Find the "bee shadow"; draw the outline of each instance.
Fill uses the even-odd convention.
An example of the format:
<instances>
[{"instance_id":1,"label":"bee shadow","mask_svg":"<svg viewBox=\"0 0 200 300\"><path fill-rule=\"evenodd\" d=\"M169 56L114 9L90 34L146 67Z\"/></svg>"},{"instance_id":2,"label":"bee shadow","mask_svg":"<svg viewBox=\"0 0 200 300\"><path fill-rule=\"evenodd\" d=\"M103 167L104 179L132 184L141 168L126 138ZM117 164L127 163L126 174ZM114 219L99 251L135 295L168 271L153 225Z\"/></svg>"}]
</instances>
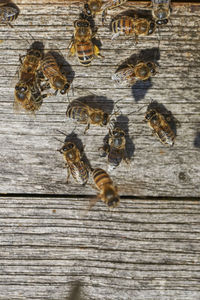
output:
<instances>
[{"instance_id":1,"label":"bee shadow","mask_svg":"<svg viewBox=\"0 0 200 300\"><path fill-rule=\"evenodd\" d=\"M81 300L81 283L80 281L76 281L72 283L72 286L69 296L66 297L66 300Z\"/></svg>"},{"instance_id":2,"label":"bee shadow","mask_svg":"<svg viewBox=\"0 0 200 300\"><path fill-rule=\"evenodd\" d=\"M180 127L180 122L173 116L172 112L167 109L163 104L161 104L154 100L148 105L147 110L154 109L159 113L163 115L165 118L165 119L171 128L175 136L177 136L177 127Z\"/></svg>"},{"instance_id":3,"label":"bee shadow","mask_svg":"<svg viewBox=\"0 0 200 300\"><path fill-rule=\"evenodd\" d=\"M80 138L78 138L77 134L73 131L69 134L67 135L66 133L59 130L56 131L58 132L65 136L65 139L64 140L63 145L68 142L71 142L75 144L79 150L81 154L81 158L82 160L86 165L90 170L91 168L91 166L89 161L84 151L84 147L85 147L82 142Z\"/></svg>"},{"instance_id":4,"label":"bee shadow","mask_svg":"<svg viewBox=\"0 0 200 300\"><path fill-rule=\"evenodd\" d=\"M75 73L72 68L71 66L59 52L53 51L51 51L47 52L50 53L55 59L57 63L60 68L61 72L67 79L70 83L72 83L74 79L75 75Z\"/></svg>"},{"instance_id":5,"label":"bee shadow","mask_svg":"<svg viewBox=\"0 0 200 300\"><path fill-rule=\"evenodd\" d=\"M100 109L109 114L111 114L113 110L114 106L114 101L104 96L93 95L89 95L87 96L81 97L77 99L75 99L93 108L95 108Z\"/></svg>"},{"instance_id":6,"label":"bee shadow","mask_svg":"<svg viewBox=\"0 0 200 300\"><path fill-rule=\"evenodd\" d=\"M37 50L39 50L43 52L44 52L44 44L42 42L38 41L35 41L31 44L30 49Z\"/></svg>"},{"instance_id":7,"label":"bee shadow","mask_svg":"<svg viewBox=\"0 0 200 300\"><path fill-rule=\"evenodd\" d=\"M199 148L200 148L200 131L197 131L196 134L193 144L194 144L194 147Z\"/></svg>"}]
</instances>

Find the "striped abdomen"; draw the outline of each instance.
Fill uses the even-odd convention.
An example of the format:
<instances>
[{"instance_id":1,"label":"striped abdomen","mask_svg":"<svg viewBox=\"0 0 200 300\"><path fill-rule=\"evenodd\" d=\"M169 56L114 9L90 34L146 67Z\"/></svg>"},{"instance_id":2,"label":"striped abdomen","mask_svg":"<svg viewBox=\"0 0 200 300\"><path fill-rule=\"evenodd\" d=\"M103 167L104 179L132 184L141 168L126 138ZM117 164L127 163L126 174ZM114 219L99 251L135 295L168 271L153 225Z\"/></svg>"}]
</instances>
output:
<instances>
[{"instance_id":1,"label":"striped abdomen","mask_svg":"<svg viewBox=\"0 0 200 300\"><path fill-rule=\"evenodd\" d=\"M16 7L8 6L2 6L4 7L0 7L0 21L3 22L13 21L14 20L18 17L19 11Z\"/></svg>"},{"instance_id":2,"label":"striped abdomen","mask_svg":"<svg viewBox=\"0 0 200 300\"><path fill-rule=\"evenodd\" d=\"M79 161L81 162L72 163L74 164L70 163L69 166L70 170L73 177L78 183L83 184L83 185L87 183L89 175L88 170L86 167L86 166L83 161Z\"/></svg>"},{"instance_id":3,"label":"striped abdomen","mask_svg":"<svg viewBox=\"0 0 200 300\"><path fill-rule=\"evenodd\" d=\"M123 86L130 86L134 84L136 80L135 74L133 70L134 69L130 67L126 67L116 72L112 77L113 80L117 83Z\"/></svg>"},{"instance_id":4,"label":"striped abdomen","mask_svg":"<svg viewBox=\"0 0 200 300\"><path fill-rule=\"evenodd\" d=\"M161 142L166 145L171 146L173 146L175 138L175 134L174 133L171 129L170 127L168 128L166 129L168 130L165 130L161 129L156 132L156 134Z\"/></svg>"},{"instance_id":5,"label":"striped abdomen","mask_svg":"<svg viewBox=\"0 0 200 300\"><path fill-rule=\"evenodd\" d=\"M44 57L42 61L41 62L41 68L43 73L46 77L46 78L50 80L50 79L55 77L58 76L58 77L63 75L61 73L60 71L57 63L55 59L51 53L47 53Z\"/></svg>"},{"instance_id":6,"label":"striped abdomen","mask_svg":"<svg viewBox=\"0 0 200 300\"><path fill-rule=\"evenodd\" d=\"M81 106L77 106L69 105L66 113L66 116L75 120L83 124L87 124L88 122L88 117L89 119L87 109Z\"/></svg>"},{"instance_id":7,"label":"striped abdomen","mask_svg":"<svg viewBox=\"0 0 200 300\"><path fill-rule=\"evenodd\" d=\"M133 33L134 29L134 25L133 18L124 16L118 19L112 21L111 24L111 31L114 33L118 33L122 35L129 35Z\"/></svg>"},{"instance_id":8,"label":"striped abdomen","mask_svg":"<svg viewBox=\"0 0 200 300\"><path fill-rule=\"evenodd\" d=\"M103 169L97 168L93 170L92 173L94 181L98 189L101 190L103 186L108 184L112 185L113 182L112 181L108 174L103 170Z\"/></svg>"},{"instance_id":9,"label":"striped abdomen","mask_svg":"<svg viewBox=\"0 0 200 300\"><path fill-rule=\"evenodd\" d=\"M85 66L89 66L90 65L94 55L93 45L92 41L88 41L79 43L76 45L77 49L77 55L79 60L81 64Z\"/></svg>"}]
</instances>

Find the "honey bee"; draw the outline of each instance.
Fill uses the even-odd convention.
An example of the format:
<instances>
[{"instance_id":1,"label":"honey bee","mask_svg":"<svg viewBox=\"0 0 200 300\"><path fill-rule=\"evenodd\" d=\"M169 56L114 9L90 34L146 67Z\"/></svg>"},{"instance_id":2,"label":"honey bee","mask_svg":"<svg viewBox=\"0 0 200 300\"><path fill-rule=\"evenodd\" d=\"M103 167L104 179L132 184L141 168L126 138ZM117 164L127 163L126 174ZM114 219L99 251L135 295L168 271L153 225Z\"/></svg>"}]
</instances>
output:
<instances>
[{"instance_id":1,"label":"honey bee","mask_svg":"<svg viewBox=\"0 0 200 300\"><path fill-rule=\"evenodd\" d=\"M145 62L141 61L135 64L136 65L131 64L124 68L118 70L112 77L113 80L118 84L125 86L129 86L129 87L135 84L138 80L142 80L143 81L148 80L151 76L155 76L156 72L157 74L156 65L152 62Z\"/></svg>"},{"instance_id":2,"label":"honey bee","mask_svg":"<svg viewBox=\"0 0 200 300\"><path fill-rule=\"evenodd\" d=\"M92 124L98 126L106 126L108 123L110 118L108 113L105 113L103 110L91 107L78 100L74 100L73 102L69 104L66 112L66 116L73 119L82 124L87 124L86 128L84 132L85 134L88 129L89 129L91 123Z\"/></svg>"},{"instance_id":3,"label":"honey bee","mask_svg":"<svg viewBox=\"0 0 200 300\"><path fill-rule=\"evenodd\" d=\"M69 89L70 88L70 84L65 76L62 74L54 56L50 53L46 53L41 61L40 66L42 72L49 82L51 87L57 92L59 90L61 94L65 94Z\"/></svg>"},{"instance_id":4,"label":"honey bee","mask_svg":"<svg viewBox=\"0 0 200 300\"><path fill-rule=\"evenodd\" d=\"M147 111L145 115L145 120L143 121L146 121L153 132L153 134L157 136L161 143L167 146L173 146L174 144L175 138L175 134L172 129L165 116L159 112L158 111L155 107L154 109L147 109Z\"/></svg>"},{"instance_id":5,"label":"honey bee","mask_svg":"<svg viewBox=\"0 0 200 300\"><path fill-rule=\"evenodd\" d=\"M0 3L0 23L6 23L14 21L18 16L19 14L19 10L17 6L12 6L5 2L5 1L2 3Z\"/></svg>"},{"instance_id":6,"label":"honey bee","mask_svg":"<svg viewBox=\"0 0 200 300\"><path fill-rule=\"evenodd\" d=\"M161 25L169 23L168 22L168 20L170 16L170 6L171 0L151 0L152 4L152 15L155 20L157 25Z\"/></svg>"},{"instance_id":7,"label":"honey bee","mask_svg":"<svg viewBox=\"0 0 200 300\"><path fill-rule=\"evenodd\" d=\"M118 191L117 187L113 185L113 182L108 174L104 170L100 168L97 168L92 170L92 175L96 186L100 193L96 196L99 198L110 208L114 208L119 205L120 199L119 194L118 196Z\"/></svg>"},{"instance_id":8,"label":"honey bee","mask_svg":"<svg viewBox=\"0 0 200 300\"><path fill-rule=\"evenodd\" d=\"M81 184L84 185L87 183L89 176L88 168L83 160L82 161L82 156L80 151L77 147L73 142L66 142L61 149L58 150L59 152L63 154L64 160L66 161L66 165L68 173L67 178L67 184L71 173L76 182Z\"/></svg>"},{"instance_id":9,"label":"honey bee","mask_svg":"<svg viewBox=\"0 0 200 300\"><path fill-rule=\"evenodd\" d=\"M102 11L102 22L104 22L107 12L108 9L112 9L113 8L121 5L127 2L129 0L87 0L86 4L84 6L84 13L88 16L95 16L96 13L98 13Z\"/></svg>"},{"instance_id":10,"label":"honey bee","mask_svg":"<svg viewBox=\"0 0 200 300\"><path fill-rule=\"evenodd\" d=\"M125 133L121 128L117 127L116 126L113 130L109 129L109 137L107 142L104 146L99 149L101 149L105 152L102 153L102 156L108 155L108 166L109 166L108 170L110 170L110 171L114 169L119 165L122 160L126 161L128 164L128 160L125 157L125 153L126 153L125 149L126 143Z\"/></svg>"},{"instance_id":11,"label":"honey bee","mask_svg":"<svg viewBox=\"0 0 200 300\"><path fill-rule=\"evenodd\" d=\"M42 51L38 49L29 49L22 62L21 56L20 58L21 66L19 72L19 80L17 84L15 86L15 90L14 97L15 95L15 100L14 104L15 108L19 108L19 106L20 106L25 109L25 110L35 112L33 111L38 110L42 103L42 99L47 95L41 95L40 87L39 86L37 76L37 72L42 56Z\"/></svg>"},{"instance_id":12,"label":"honey bee","mask_svg":"<svg viewBox=\"0 0 200 300\"><path fill-rule=\"evenodd\" d=\"M110 27L113 34L112 39L113 39L119 36L119 35L123 35L128 36L135 35L136 41L138 36L145 36L153 34L156 28L155 23L153 20L147 20L149 19L139 17L135 15L135 17L123 16L117 18L112 20L111 23Z\"/></svg>"},{"instance_id":13,"label":"honey bee","mask_svg":"<svg viewBox=\"0 0 200 300\"><path fill-rule=\"evenodd\" d=\"M95 55L97 57L102 57L99 50L98 46L93 44L92 38L96 35L92 33L91 25L90 24L88 20L84 19L80 19L76 21L75 20L74 26L75 28L74 35L70 44L70 55L75 56L73 55L77 54L80 64L84 66L89 66Z\"/></svg>"}]
</instances>

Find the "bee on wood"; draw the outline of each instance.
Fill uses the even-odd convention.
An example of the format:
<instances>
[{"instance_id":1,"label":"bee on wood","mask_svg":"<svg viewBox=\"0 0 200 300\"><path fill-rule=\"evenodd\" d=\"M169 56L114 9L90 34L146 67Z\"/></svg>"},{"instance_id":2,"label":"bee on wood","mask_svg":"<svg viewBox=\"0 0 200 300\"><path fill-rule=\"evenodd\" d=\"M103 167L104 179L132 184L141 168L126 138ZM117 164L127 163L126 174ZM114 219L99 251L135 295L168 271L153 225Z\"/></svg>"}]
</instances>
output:
<instances>
[{"instance_id":1,"label":"bee on wood","mask_svg":"<svg viewBox=\"0 0 200 300\"><path fill-rule=\"evenodd\" d=\"M85 134L88 129L89 129L91 123L92 124L98 126L106 126L108 123L110 118L108 113L105 113L103 110L91 107L78 100L74 100L73 102L69 104L66 112L66 116L73 119L82 124L87 124L86 128L84 132Z\"/></svg>"},{"instance_id":2,"label":"bee on wood","mask_svg":"<svg viewBox=\"0 0 200 300\"><path fill-rule=\"evenodd\" d=\"M122 5L128 1L129 0L87 0L86 4L84 6L84 13L88 16L95 16L96 13L98 13L102 11L102 22L103 24L107 14L107 10Z\"/></svg>"},{"instance_id":3,"label":"bee on wood","mask_svg":"<svg viewBox=\"0 0 200 300\"><path fill-rule=\"evenodd\" d=\"M14 21L18 16L19 15L19 11L18 7L13 5L14 6L9 5L9 3L6 3L4 0L4 3L0 3L0 23L6 23Z\"/></svg>"},{"instance_id":4,"label":"bee on wood","mask_svg":"<svg viewBox=\"0 0 200 300\"><path fill-rule=\"evenodd\" d=\"M157 25L163 25L168 23L168 20L170 16L170 6L171 0L151 0L152 4L152 15L155 20Z\"/></svg>"},{"instance_id":5,"label":"bee on wood","mask_svg":"<svg viewBox=\"0 0 200 300\"><path fill-rule=\"evenodd\" d=\"M113 34L112 39L113 39L121 35L129 36L134 35L135 35L136 41L138 36L145 36L153 34L156 28L155 23L153 20L149 20L145 18L142 18L137 16L133 17L126 16L122 16L112 20L111 23L110 27Z\"/></svg>"},{"instance_id":6,"label":"bee on wood","mask_svg":"<svg viewBox=\"0 0 200 300\"><path fill-rule=\"evenodd\" d=\"M131 64L124 68L122 68L116 71L116 72L112 77L112 78L116 83L121 85L124 86L129 86L129 87L135 84L138 80L142 80L143 81L148 80L151 76L155 76L157 72L156 67L156 65L152 62L145 62L141 61L135 64L136 65Z\"/></svg>"},{"instance_id":7,"label":"bee on wood","mask_svg":"<svg viewBox=\"0 0 200 300\"><path fill-rule=\"evenodd\" d=\"M41 70L43 74L47 79L50 84L51 88L52 88L56 91L55 93L59 92L57 91L59 90L61 94L65 94L69 90L70 86L70 84L66 77L61 73L60 68L56 60L52 54L50 53L46 53L41 61L40 66Z\"/></svg>"},{"instance_id":8,"label":"bee on wood","mask_svg":"<svg viewBox=\"0 0 200 300\"><path fill-rule=\"evenodd\" d=\"M80 151L77 147L73 142L66 142L60 150L58 150L59 152L63 154L64 160L66 161L66 165L68 173L67 178L67 184L71 173L76 182L81 184L84 185L87 183L89 176L88 168L85 163L82 159L82 156Z\"/></svg>"},{"instance_id":9,"label":"bee on wood","mask_svg":"<svg viewBox=\"0 0 200 300\"><path fill-rule=\"evenodd\" d=\"M95 185L99 191L99 194L96 196L99 198L110 208L114 208L119 205L120 199L119 194L118 196L118 191L117 187L113 185L113 182L110 177L104 170L100 168L97 168L92 170L92 174Z\"/></svg>"},{"instance_id":10,"label":"bee on wood","mask_svg":"<svg viewBox=\"0 0 200 300\"><path fill-rule=\"evenodd\" d=\"M20 56L21 67L20 65L19 76L19 80L17 84L16 83L15 88L14 97L15 95L14 107L18 109L20 106L26 110L29 111L34 112L34 111L39 109L42 103L43 98L47 96L45 95L41 95L41 92L37 76L37 72L42 56L42 51L37 49L29 49L23 60Z\"/></svg>"},{"instance_id":11,"label":"bee on wood","mask_svg":"<svg viewBox=\"0 0 200 300\"><path fill-rule=\"evenodd\" d=\"M161 143L167 146L173 146L174 144L175 138L175 134L172 129L165 116L161 113L155 108L153 109L147 109L147 111L145 115L145 120L143 121L146 121L151 129L152 129L153 134L159 139Z\"/></svg>"},{"instance_id":12,"label":"bee on wood","mask_svg":"<svg viewBox=\"0 0 200 300\"><path fill-rule=\"evenodd\" d=\"M70 44L70 53L73 57L76 53L81 65L85 66L89 66L95 55L97 57L102 57L99 50L98 46L93 43L92 39L94 36L89 21L85 19L80 19L76 21L75 20L74 26L75 28L74 35Z\"/></svg>"},{"instance_id":13,"label":"bee on wood","mask_svg":"<svg viewBox=\"0 0 200 300\"><path fill-rule=\"evenodd\" d=\"M108 170L110 170L110 171L114 169L119 165L122 160L126 161L128 164L128 161L125 156L126 156L126 149L125 151L126 143L125 132L120 128L119 127L115 127L113 130L109 129L109 137L107 142L104 146L100 148L102 151L101 157L102 156L108 155Z\"/></svg>"}]
</instances>

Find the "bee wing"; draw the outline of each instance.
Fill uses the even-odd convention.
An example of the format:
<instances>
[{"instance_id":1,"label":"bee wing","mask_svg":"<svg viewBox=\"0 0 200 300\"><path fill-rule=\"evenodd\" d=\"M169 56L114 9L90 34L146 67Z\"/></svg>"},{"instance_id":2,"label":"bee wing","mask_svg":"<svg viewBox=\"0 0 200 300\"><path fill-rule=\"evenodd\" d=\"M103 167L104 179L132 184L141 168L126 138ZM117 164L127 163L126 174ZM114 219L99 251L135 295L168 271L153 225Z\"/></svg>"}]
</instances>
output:
<instances>
[{"instance_id":1,"label":"bee wing","mask_svg":"<svg viewBox=\"0 0 200 300\"><path fill-rule=\"evenodd\" d=\"M86 208L84 210L81 214L82 217L86 216L88 213L95 205L100 198L97 196L93 197L92 196L89 200L89 206Z\"/></svg>"}]
</instances>

